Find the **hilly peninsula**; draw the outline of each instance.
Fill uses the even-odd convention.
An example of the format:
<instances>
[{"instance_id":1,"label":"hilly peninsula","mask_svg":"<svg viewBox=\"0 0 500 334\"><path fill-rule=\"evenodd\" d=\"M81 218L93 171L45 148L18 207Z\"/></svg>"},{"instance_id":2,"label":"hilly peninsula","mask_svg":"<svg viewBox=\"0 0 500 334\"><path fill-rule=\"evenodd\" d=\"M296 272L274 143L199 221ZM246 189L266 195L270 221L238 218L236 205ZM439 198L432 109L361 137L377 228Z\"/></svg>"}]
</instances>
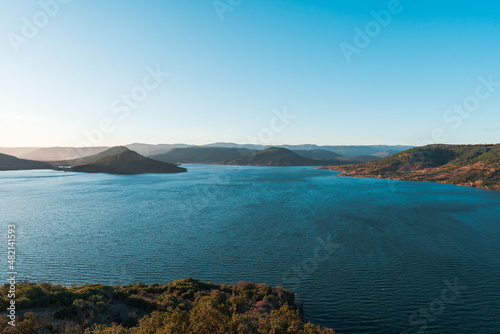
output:
<instances>
[{"instance_id":1,"label":"hilly peninsula","mask_svg":"<svg viewBox=\"0 0 500 334\"><path fill-rule=\"evenodd\" d=\"M30 160L20 159L13 156L4 154L0 154L0 171L28 170L47 169L52 169L52 166L50 164L43 162Z\"/></svg>"},{"instance_id":2,"label":"hilly peninsula","mask_svg":"<svg viewBox=\"0 0 500 334\"><path fill-rule=\"evenodd\" d=\"M494 145L432 145L410 149L382 159L365 163L345 166L333 165L326 168L343 172L342 176L384 178L398 180L435 182L493 190L500 190L500 144Z\"/></svg>"},{"instance_id":3,"label":"hilly peninsula","mask_svg":"<svg viewBox=\"0 0 500 334\"><path fill-rule=\"evenodd\" d=\"M187 169L168 163L162 162L145 157L125 147L115 147L96 155L70 161L59 162L55 163L60 166L63 165L68 166L62 170L77 172L94 173L104 173L124 175L130 175L152 173L176 173L187 172Z\"/></svg>"}]
</instances>

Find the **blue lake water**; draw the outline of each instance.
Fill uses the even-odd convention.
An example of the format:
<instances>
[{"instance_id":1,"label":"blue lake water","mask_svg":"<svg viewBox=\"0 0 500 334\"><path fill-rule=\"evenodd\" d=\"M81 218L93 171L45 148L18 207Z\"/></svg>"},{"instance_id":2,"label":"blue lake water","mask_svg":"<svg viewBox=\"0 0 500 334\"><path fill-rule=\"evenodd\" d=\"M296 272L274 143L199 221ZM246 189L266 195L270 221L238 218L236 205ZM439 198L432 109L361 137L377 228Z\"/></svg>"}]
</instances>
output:
<instances>
[{"instance_id":1,"label":"blue lake water","mask_svg":"<svg viewBox=\"0 0 500 334\"><path fill-rule=\"evenodd\" d=\"M32 281L47 281L64 284L102 283L116 285L136 282L161 283L188 277L219 283L246 281L284 286L296 291L308 320L344 333L420 333L496 333L500 330L500 193L440 184L392 181L373 179L332 177L333 172L306 167L255 167L188 165L189 173L160 175L121 176L40 171L0 172L0 218L5 237L8 224L17 224L17 269L20 276L30 276Z\"/></svg>"}]
</instances>

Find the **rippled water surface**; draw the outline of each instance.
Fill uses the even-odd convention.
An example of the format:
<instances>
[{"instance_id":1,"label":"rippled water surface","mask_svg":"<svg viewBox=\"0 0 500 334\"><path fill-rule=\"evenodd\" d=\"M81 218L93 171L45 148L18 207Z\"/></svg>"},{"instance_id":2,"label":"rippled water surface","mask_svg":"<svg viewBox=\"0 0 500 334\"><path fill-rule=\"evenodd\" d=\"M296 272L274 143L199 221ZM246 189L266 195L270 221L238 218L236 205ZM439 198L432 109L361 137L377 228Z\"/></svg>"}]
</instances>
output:
<instances>
[{"instance_id":1,"label":"rippled water surface","mask_svg":"<svg viewBox=\"0 0 500 334\"><path fill-rule=\"evenodd\" d=\"M87 283L122 284L135 282L160 283L188 277L219 283L237 282L243 280L284 286L297 292L308 320L333 328L342 333L417 333L425 328L427 333L500 333L500 193L440 184L332 177L333 172L303 167L280 168L188 165L189 173L170 175L117 176L102 174L85 174L43 171L0 172L0 218L6 235L7 224L16 223L18 231L18 272L33 279L65 284L83 284Z\"/></svg>"}]
</instances>

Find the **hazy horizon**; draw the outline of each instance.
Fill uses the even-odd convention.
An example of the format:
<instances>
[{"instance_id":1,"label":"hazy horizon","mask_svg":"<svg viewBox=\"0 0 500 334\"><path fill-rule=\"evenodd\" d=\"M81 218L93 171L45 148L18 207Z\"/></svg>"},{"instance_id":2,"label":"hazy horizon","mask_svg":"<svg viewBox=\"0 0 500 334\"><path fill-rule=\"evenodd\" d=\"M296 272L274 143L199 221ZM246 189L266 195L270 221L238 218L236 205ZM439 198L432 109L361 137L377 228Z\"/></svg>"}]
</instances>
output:
<instances>
[{"instance_id":1,"label":"hazy horizon","mask_svg":"<svg viewBox=\"0 0 500 334\"><path fill-rule=\"evenodd\" d=\"M396 144L322 144L308 143L294 144L284 143L270 144L248 143L224 142L218 142L197 144L185 143L156 143L134 142L133 143L110 145L84 146L76 146L54 145L41 146L37 145L15 146L0 146L0 148L6 148L10 149L19 148L78 148L101 147L115 147L120 146L143 145L159 146L162 145L183 145L200 147L218 144L232 144L240 146L274 146L278 147L283 146L306 146L308 145L321 147L326 146L382 146L395 147L399 146L404 147L414 145ZM479 143L475 144L465 143L433 143L433 144L456 145L495 145L500 144L500 141L495 143Z\"/></svg>"}]
</instances>

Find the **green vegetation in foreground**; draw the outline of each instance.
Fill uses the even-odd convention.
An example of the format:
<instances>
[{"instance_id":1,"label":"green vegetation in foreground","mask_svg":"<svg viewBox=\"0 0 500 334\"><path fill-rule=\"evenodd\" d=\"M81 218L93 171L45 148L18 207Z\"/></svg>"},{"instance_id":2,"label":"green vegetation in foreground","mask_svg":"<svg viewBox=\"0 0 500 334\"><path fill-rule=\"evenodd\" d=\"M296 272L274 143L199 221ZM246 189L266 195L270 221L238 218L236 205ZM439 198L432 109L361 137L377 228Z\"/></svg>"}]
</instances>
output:
<instances>
[{"instance_id":1,"label":"green vegetation in foreground","mask_svg":"<svg viewBox=\"0 0 500 334\"><path fill-rule=\"evenodd\" d=\"M18 317L15 328L10 326L4 311L0 319L0 332L25 334L40 333L105 333L146 334L163 333L182 334L271 333L334 334L333 330L319 327L301 320L299 312L295 306L293 293L280 287L271 287L264 284L256 284L241 282L235 285L219 285L188 278L162 285L156 284L151 285L137 284L122 286L106 286L98 284L67 288L60 285L25 283L17 286L16 299L16 312ZM0 289L2 311L8 308L7 293L10 287L4 284Z\"/></svg>"},{"instance_id":2,"label":"green vegetation in foreground","mask_svg":"<svg viewBox=\"0 0 500 334\"><path fill-rule=\"evenodd\" d=\"M401 180L437 182L494 190L500 190L500 144L494 145L432 145L410 149L382 159L361 164L345 166L328 166L329 169L349 173L349 176L383 178Z\"/></svg>"}]
</instances>

